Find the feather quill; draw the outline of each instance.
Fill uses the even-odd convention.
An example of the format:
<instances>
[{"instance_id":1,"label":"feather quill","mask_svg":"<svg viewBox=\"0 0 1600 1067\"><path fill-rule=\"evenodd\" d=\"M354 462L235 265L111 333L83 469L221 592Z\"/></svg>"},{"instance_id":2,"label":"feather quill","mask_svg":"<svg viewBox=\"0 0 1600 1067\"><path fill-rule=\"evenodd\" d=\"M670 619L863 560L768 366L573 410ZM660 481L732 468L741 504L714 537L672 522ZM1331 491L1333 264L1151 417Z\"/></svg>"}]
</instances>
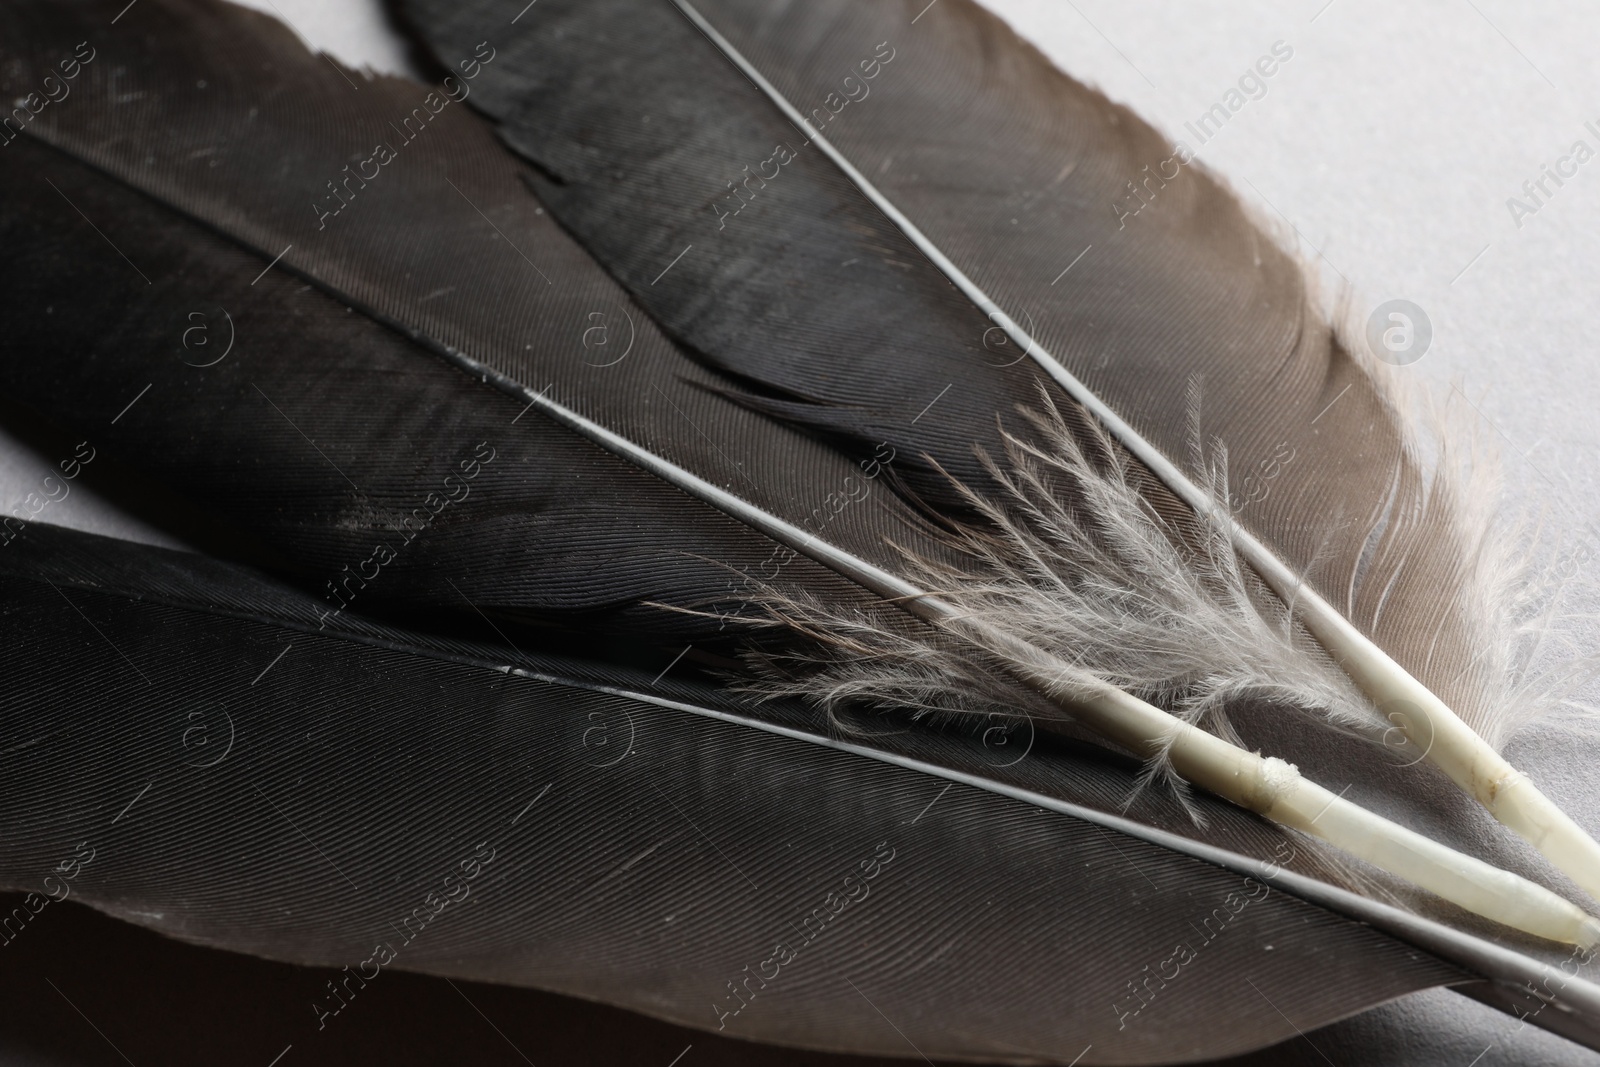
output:
<instances>
[{"instance_id":1,"label":"feather quill","mask_svg":"<svg viewBox=\"0 0 1600 1067\"><path fill-rule=\"evenodd\" d=\"M355 584L328 582L394 608L486 608L503 622L602 619L614 633L685 635L714 642L721 627L637 609L645 597L697 604L723 588L689 563L708 546L751 571L771 560L772 536L829 564L785 560L780 584L840 604L873 605L836 571L894 597L921 592L887 569L904 565L890 539L937 563L955 558L905 501L873 492L871 505L832 512L825 537L773 513L805 514L806 502L867 467L728 399L729 380L707 374L642 319L634 325L653 360L611 389L581 389L570 368L560 380L570 404L531 384L580 351L572 339L597 300L628 306L534 205L481 129L455 116L428 131L442 145L416 148L414 178L346 186L345 218L305 214L299 192L335 169L343 146L274 121L235 135L244 102L264 99L261 86L231 78L225 56L249 57L252 73L275 66L278 91L301 106L332 107L330 71L259 23L210 5L148 4L170 32L142 37L132 71L152 93L116 99L173 120L171 141L149 146L127 136L126 114L87 111L39 123L28 138L5 149L62 180L53 194L138 232L140 256L161 280L143 303L67 303L91 272L98 292L133 292L123 263L61 265L43 251L55 237L37 222L49 192L8 169L8 202L30 208L7 217L16 284L79 312L66 321L30 324L21 344L65 354L48 365L9 360L5 371L18 394L68 425L104 416L111 447L233 518L266 533L302 578L327 572L403 526L410 502L435 490L440 470L413 449L391 460L395 442L459 440L470 449L491 428L529 434L512 476L477 484L487 512L426 505L439 518L381 573ZM157 360L151 343L195 296L195 279L206 279L206 296L251 301L259 341L247 366L198 376ZM538 349L472 315L485 293L450 300L450 273L468 270L476 256L457 231L464 218L475 241L504 240L532 269L509 281L498 268L471 270L472 277L532 327ZM157 377L166 409L123 424L116 412L131 375ZM344 116L361 128L419 88L386 80ZM66 39L58 20L25 6L6 14L22 27L7 40ZM595 444L669 478L703 505L637 477ZM274 399L319 393L310 434ZM390 212L426 205L423 239L392 231ZM263 171L291 189L256 203L253 159L277 161ZM704 428L764 443L734 463ZM206 72L203 98L162 79L167 69ZM550 281L504 229L562 266ZM221 149L231 166L218 181L191 163ZM439 208L441 160L465 207ZM272 252L283 235L311 238L301 256ZM1054 694L1064 677L1056 663L1042 665L1039 687ZM560 556L536 517L572 535ZM907 473L907 487L943 485L933 469ZM999 633L997 646L1013 660L1033 654ZM106 339L141 338L113 363ZM323 624L339 625L350 616L325 600ZM473 372L479 384L423 354L429 351ZM911 603L937 619L940 601L920 596ZM773 411L795 402L781 394L767 398ZM291 319L294 331L274 330L273 315ZM959 611L944 620L973 636ZM367 389L385 398L374 418ZM314 359L283 347L309 344ZM316 283L309 291L282 270Z\"/></svg>"}]
</instances>

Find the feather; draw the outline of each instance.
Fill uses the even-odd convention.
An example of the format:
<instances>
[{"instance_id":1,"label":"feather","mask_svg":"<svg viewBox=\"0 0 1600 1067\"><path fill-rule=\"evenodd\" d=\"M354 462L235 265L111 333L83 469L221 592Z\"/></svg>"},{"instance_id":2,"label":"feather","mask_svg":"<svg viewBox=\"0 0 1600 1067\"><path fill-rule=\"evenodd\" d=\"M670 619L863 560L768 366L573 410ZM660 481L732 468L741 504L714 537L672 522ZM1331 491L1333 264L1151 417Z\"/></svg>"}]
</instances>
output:
<instances>
[{"instance_id":1,"label":"feather","mask_svg":"<svg viewBox=\"0 0 1600 1067\"><path fill-rule=\"evenodd\" d=\"M1303 1028L1424 985L1486 979L1506 992L1547 978L1550 965L1294 873L1287 864L1250 861L1064 798L1117 796L1138 767L1085 746L1048 746L1006 775L981 743L910 731L841 742L800 709L772 707L759 719L715 689L588 662L529 656L344 615L325 625L319 600L235 565L35 524L2 552L6 749L0 866L34 902L60 893L186 941L344 971L277 991L296 1002L296 1046L346 1023L388 967L559 990L725 1033L867 1053L901 1054L906 1037L929 1056L1065 1062L1092 1042L1091 1062L1150 1062L1228 1053L1287 1038ZM1161 982L1147 1009L1133 990L1178 944L1195 945L1196 980ZM1214 821L1260 834L1238 808L1198 798ZM1577 1008L1600 994L1580 979L1561 992ZM1184 819L1171 801L1152 821ZM1271 1004L1250 993L1245 979L1271 991Z\"/></svg>"},{"instance_id":2,"label":"feather","mask_svg":"<svg viewBox=\"0 0 1600 1067\"><path fill-rule=\"evenodd\" d=\"M1600 892L1600 846L1467 725L1499 737L1521 696L1506 665L1493 554L1473 525L1471 505L1448 469L1430 472L1381 372L1321 322L1298 269L1224 188L1132 114L1068 79L977 5L959 0L934 12L913 0L805 4L613 0L549 4L508 39L506 60L487 75L473 103L499 122L502 136L544 172L539 192L557 215L670 331L708 363L749 382L751 407L782 414L826 437L891 440L904 454L927 454L969 486L982 479L971 446L997 447L990 419L1028 400L1035 379L1053 380L1198 515L1222 515L1223 505L1169 458L1190 451L1189 389L1203 381L1205 433L1221 440L1236 472L1240 517L1219 520L1239 552L1368 695L1375 737L1401 732L1437 766L1590 893ZM472 5L409 0L402 5L437 50L459 49L484 19ZM924 423L907 380L961 389ZM660 282L655 267L698 236L697 253ZM1142 179L1157 202L1148 215L1120 205Z\"/></svg>"},{"instance_id":3,"label":"feather","mask_svg":"<svg viewBox=\"0 0 1600 1067\"><path fill-rule=\"evenodd\" d=\"M904 550L937 567L964 559L919 508L944 501L949 519L969 518L947 472L976 484L988 471L968 452L943 471L909 453L840 448L847 439L874 445L876 414L846 411L822 438L789 428L804 392L698 362L706 354L678 347L545 214L523 185L548 185L504 155L484 128L438 93L392 78L354 89L270 23L224 8L175 1L144 5L141 35L104 45L117 67L84 59L79 91L97 106L49 111L6 145L8 285L50 312L20 325L14 350L57 353L50 361L6 360L8 391L64 425L90 427L105 447L272 544L286 572L322 594L317 625L340 630L368 609L453 629L483 623L527 648L592 647L601 633L613 658L648 658L662 639L728 647L727 618L651 609L739 603L752 588L729 574L894 624L894 634L929 642L939 631L978 641L987 669L1036 654L935 597L910 598L922 622L885 611L875 598L910 594ZM1218 804L1203 828L1158 843L1211 863L1262 863L1286 838ZM6 77L25 85L36 59L84 38L72 19L93 12L9 8L6 39L30 44ZM197 302L239 329L239 359L200 367L175 357ZM1168 1059L1274 1040L1277 1030L1163 1036L1125 1055ZM1337 891L1347 877L1317 854L1315 876L1295 885L1320 905L1371 922L1375 903ZM830 1047L871 1042L820 1011L759 1035ZM1100 679L1050 661L1032 682L1041 695L1099 693ZM1539 971L1526 955L1480 941L1450 957L1484 972L1483 953L1525 979ZM594 314L632 338L621 362L584 360ZM233 946L292 954L294 941L243 921ZM951 442L1006 444L999 432L975 434L984 401L961 397L970 425L946 430ZM1393 964L1352 949L1370 1004ZM106 253L95 219L111 219L135 258ZM1127 801L1132 773L1084 807L1102 813ZM392 122L399 151L350 157ZM607 982L561 987L637 1004ZM739 758L756 767L780 766L786 755L760 751ZM88 224L66 231L73 255L58 255L67 209ZM1425 921L1394 912L1411 945ZM859 818L842 784L827 802ZM170 131L152 143L130 133L142 124ZM1437 902L1429 905L1460 928L1473 921ZM1029 766L1050 781L1086 772ZM481 73L501 60L492 46L476 56ZM894 312L918 331L922 308ZM1106 699L1140 715L1142 706L1108 692ZM989 769L973 777L991 788L1004 777ZM979 1033L984 1054L1010 1054ZM1124 937L1108 951L1123 959L1133 942ZM1432 923L1428 937L1466 937ZM1047 1055L1071 1055L1051 1037Z\"/></svg>"}]
</instances>

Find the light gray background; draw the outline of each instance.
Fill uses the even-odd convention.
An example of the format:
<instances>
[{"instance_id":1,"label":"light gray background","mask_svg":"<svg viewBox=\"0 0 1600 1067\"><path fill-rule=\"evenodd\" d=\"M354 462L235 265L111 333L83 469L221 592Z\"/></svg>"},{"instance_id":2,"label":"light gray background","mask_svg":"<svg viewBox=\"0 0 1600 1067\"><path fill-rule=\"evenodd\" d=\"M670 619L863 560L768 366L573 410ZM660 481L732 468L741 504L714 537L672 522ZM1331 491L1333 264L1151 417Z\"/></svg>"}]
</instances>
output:
<instances>
[{"instance_id":1,"label":"light gray background","mask_svg":"<svg viewBox=\"0 0 1600 1067\"><path fill-rule=\"evenodd\" d=\"M983 0L1070 73L1130 105L1175 139L1196 143L1183 127L1221 99L1258 57L1282 40L1295 54L1199 154L1315 265L1330 296L1345 293L1359 313L1399 296L1423 306L1434 326L1432 350L1406 372L1445 395L1457 390L1477 408L1481 429L1499 447L1513 504L1543 509L1548 531L1565 552L1587 543L1600 555L1600 538L1588 530L1600 492L1600 375L1590 348L1599 319L1595 281L1600 275L1600 158L1593 159L1518 228L1506 203L1581 138L1600 156L1600 139L1583 122L1600 119L1600 69L1591 58L1600 36L1600 8L1551 0L1412 0L1403 7L1381 0L1168 0ZM1356 1025L1314 1035L1319 1054L1297 1045L1306 1063L1437 1064L1458 1067L1600 1061L1447 992L1414 996ZM374 0L247 0L347 63L406 74L405 51ZM1541 750L1531 770L1559 797L1590 777L1597 747L1564 738L1555 757L1537 729L1512 746L1512 755ZM48 521L163 544L169 540L80 490L41 517ZM0 506L18 503L55 459L33 454L0 432ZM1593 829L1600 811L1573 812ZM510 12L527 0L504 0Z\"/></svg>"}]
</instances>

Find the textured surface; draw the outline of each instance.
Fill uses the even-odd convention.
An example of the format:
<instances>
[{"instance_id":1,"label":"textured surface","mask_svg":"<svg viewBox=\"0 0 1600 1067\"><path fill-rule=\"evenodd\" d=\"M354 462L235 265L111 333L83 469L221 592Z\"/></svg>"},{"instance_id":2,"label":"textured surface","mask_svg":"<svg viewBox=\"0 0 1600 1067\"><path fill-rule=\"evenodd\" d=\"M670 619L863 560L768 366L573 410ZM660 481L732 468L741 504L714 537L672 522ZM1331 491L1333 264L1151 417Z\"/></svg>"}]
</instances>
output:
<instances>
[{"instance_id":1,"label":"textured surface","mask_svg":"<svg viewBox=\"0 0 1600 1067\"><path fill-rule=\"evenodd\" d=\"M458 612L467 606L565 612L626 608L645 597L697 605L742 582L741 573L771 578L774 546L557 428L369 319L397 320L439 349L464 349L719 480L788 510L797 522L846 492L876 499L827 518L830 536L880 546L874 523L897 529L892 497L865 484L855 463L716 398L689 381L696 372L549 219L517 178L521 170L459 105L441 112L370 187L321 230L310 204L352 145L364 145L429 91L410 82L371 82L359 96L273 22L243 12L220 19L217 7L173 5L145 17L172 19L173 33L119 39L82 72L77 109L30 128L178 206L172 211L27 138L9 145L11 288L45 312L18 322L4 368L11 394L226 515L284 552L330 603L410 598ZM406 537L402 525L424 506L430 534L406 545L367 587L342 585L351 572L371 578L373 546ZM74 35L33 9L15 8L14 40L37 39L34 61ZM113 225L142 266L130 267L76 211ZM647 611L642 625L697 634L709 625ZM829 586L830 579L804 559L783 567L796 584ZM761 433L772 445L733 460L719 443ZM331 298L284 272L297 265L343 296ZM462 489L462 469L493 453L482 480ZM508 246L497 225L529 256L542 256L556 285ZM182 133L152 141L130 132L154 121ZM586 331L610 322L610 343L585 347ZM244 250L184 218L193 215L248 245ZM214 367L197 368L234 337L236 350ZM199 78L174 82L169 71L185 68ZM563 553L565 566L533 569ZM20 87L36 68L10 74ZM447 572L467 552L474 563Z\"/></svg>"},{"instance_id":2,"label":"textured surface","mask_svg":"<svg viewBox=\"0 0 1600 1067\"><path fill-rule=\"evenodd\" d=\"M888 439L903 456L902 474L926 451L966 481L982 480L971 445L996 445L995 419L1038 399L1039 371L983 347L989 324L825 159L804 147L795 132L669 4L608 1L594 4L548 3L506 33L499 65L485 70L473 104L503 121L501 136L540 169L539 194L561 220L663 325L708 364L746 380L758 402L822 433L862 442ZM453 53L481 21L470 9L403 4L444 54ZM754 200L736 216L735 178ZM944 479L925 477L917 483L923 492L938 493ZM762 168L781 146L793 160ZM750 175L761 169L780 175L770 182Z\"/></svg>"},{"instance_id":3,"label":"textured surface","mask_svg":"<svg viewBox=\"0 0 1600 1067\"><path fill-rule=\"evenodd\" d=\"M1116 832L904 768L668 707L494 669L495 651L377 632L314 631L312 601L223 565L35 526L3 554L5 796L2 871L11 890L75 898L175 937L304 964L358 967L377 985L374 944L388 945L397 968L554 989L737 1035L898 1055L907 1037L929 1055L1067 1061L1092 1042L1085 1064L1191 1060L1292 1036L1291 1018L1319 1022L1460 973L1264 884ZM1182 943L1196 944L1192 958L1136 1012L1127 987ZM337 1026L339 1002L313 987L303 1029ZM777 942L795 952L736 999L726 987L772 958ZM1036 773L1071 779L1074 756L1052 769L1048 749L1035 755ZM614 671L619 684L645 690L649 681ZM1248 819L1219 806L1217 819Z\"/></svg>"},{"instance_id":4,"label":"textured surface","mask_svg":"<svg viewBox=\"0 0 1600 1067\"><path fill-rule=\"evenodd\" d=\"M22 320L12 339L18 350L61 354L51 359L16 357L3 365L11 395L231 519L242 529L281 548L330 610L407 597L470 613L466 601L490 608L599 613L651 596L691 603L728 582L728 571L706 554L752 569L773 550L769 543L537 416L519 417L523 404L471 379L363 316L279 271L259 276L266 263L42 145L22 143L10 147L21 166L6 168L7 199L20 209L5 216L7 245L15 251L17 287L46 312ZM217 309L231 309L236 351L216 367L197 369L175 354L191 307L207 308L223 341L228 327ZM137 241L142 261L163 283L147 290L86 226L61 232L71 215L56 189ZM659 629L688 620L650 611L639 622ZM391 546L397 558L375 568L372 559L376 544ZM147 384L150 395L111 422ZM827 578L797 561L796 568L815 581ZM56 190L29 173L47 174Z\"/></svg>"}]
</instances>

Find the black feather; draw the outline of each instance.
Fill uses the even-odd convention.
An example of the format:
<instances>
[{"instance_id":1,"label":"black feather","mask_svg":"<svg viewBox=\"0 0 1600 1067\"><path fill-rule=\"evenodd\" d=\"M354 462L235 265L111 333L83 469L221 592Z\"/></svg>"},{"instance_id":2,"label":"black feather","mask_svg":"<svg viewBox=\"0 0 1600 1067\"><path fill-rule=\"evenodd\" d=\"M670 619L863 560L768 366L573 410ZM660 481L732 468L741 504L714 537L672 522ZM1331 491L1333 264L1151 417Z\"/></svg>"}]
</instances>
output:
<instances>
[{"instance_id":1,"label":"black feather","mask_svg":"<svg viewBox=\"0 0 1600 1067\"><path fill-rule=\"evenodd\" d=\"M1539 965L1280 868L1221 852L1099 811L1126 793L1137 767L1089 749L1045 742L1008 772L983 741L901 731L852 745L829 738L803 709L770 708L760 721L720 692L583 662L505 657L506 649L395 629L346 615L324 627L317 600L233 565L36 524L0 553L5 795L0 871L37 906L69 877L72 898L186 941L383 977L374 946L387 945L398 969L554 989L703 1028L785 1043L899 1056L909 1039L930 1056L1063 1062L1092 1042L1099 1062L1171 1061L1249 1049L1413 989L1491 974L1510 987L1539 977ZM336 997L319 983L297 991L307 1003L296 1044L364 1009L360 981ZM1272 831L1220 801L1207 814L1242 838ZM1189 949L1178 980L1143 983L1179 946ZM1152 802L1142 821L1181 824L1181 809ZM796 957L751 980L781 944Z\"/></svg>"}]
</instances>

